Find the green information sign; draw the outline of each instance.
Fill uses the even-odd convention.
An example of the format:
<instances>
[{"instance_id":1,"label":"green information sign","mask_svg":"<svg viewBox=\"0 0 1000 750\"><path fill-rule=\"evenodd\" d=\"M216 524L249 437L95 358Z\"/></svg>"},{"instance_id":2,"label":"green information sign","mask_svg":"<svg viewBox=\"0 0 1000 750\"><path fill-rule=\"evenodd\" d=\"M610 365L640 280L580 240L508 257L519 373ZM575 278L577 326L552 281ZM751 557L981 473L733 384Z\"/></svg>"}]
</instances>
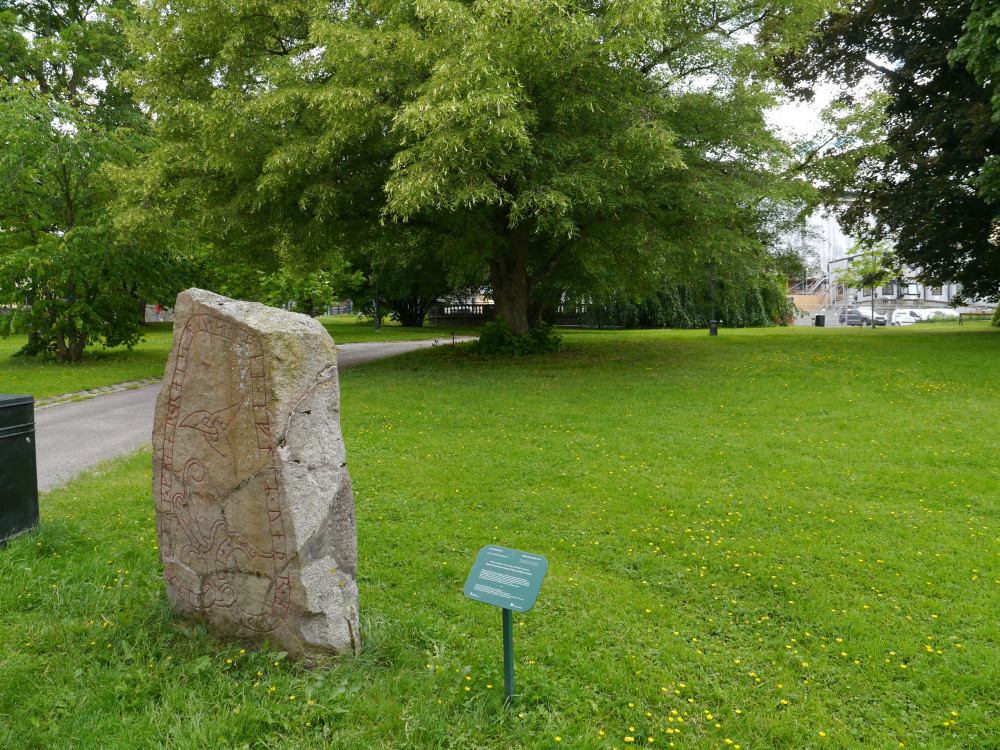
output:
<instances>
[{"instance_id":1,"label":"green information sign","mask_svg":"<svg viewBox=\"0 0 1000 750\"><path fill-rule=\"evenodd\" d=\"M502 625L505 701L509 702L514 694L513 629L512 611L525 612L533 608L549 564L545 557L494 545L488 545L479 551L464 588L465 595L469 598L502 608Z\"/></svg>"},{"instance_id":2,"label":"green information sign","mask_svg":"<svg viewBox=\"0 0 1000 750\"><path fill-rule=\"evenodd\" d=\"M525 612L533 608L549 563L545 557L494 545L489 545L480 549L463 591L467 597L513 611Z\"/></svg>"}]
</instances>

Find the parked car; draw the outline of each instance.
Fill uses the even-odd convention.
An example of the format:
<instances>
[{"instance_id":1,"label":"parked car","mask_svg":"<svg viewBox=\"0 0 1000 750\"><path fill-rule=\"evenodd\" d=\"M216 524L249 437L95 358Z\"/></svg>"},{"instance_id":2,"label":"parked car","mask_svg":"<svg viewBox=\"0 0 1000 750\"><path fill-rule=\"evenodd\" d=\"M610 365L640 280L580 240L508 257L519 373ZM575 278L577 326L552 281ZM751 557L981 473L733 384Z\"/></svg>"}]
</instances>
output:
<instances>
[{"instance_id":1,"label":"parked car","mask_svg":"<svg viewBox=\"0 0 1000 750\"><path fill-rule=\"evenodd\" d=\"M838 321L841 325L858 326L862 325L862 314L858 308L842 308L839 313L838 317Z\"/></svg>"},{"instance_id":2,"label":"parked car","mask_svg":"<svg viewBox=\"0 0 1000 750\"><path fill-rule=\"evenodd\" d=\"M893 326L902 326L909 325L922 321L920 314L916 310L910 309L897 309L892 312L889 324Z\"/></svg>"},{"instance_id":3,"label":"parked car","mask_svg":"<svg viewBox=\"0 0 1000 750\"><path fill-rule=\"evenodd\" d=\"M862 310L858 308L842 308L837 319L841 325L856 326L871 326L871 312ZM887 325L888 319L883 313L875 313L875 322L877 326L883 326Z\"/></svg>"}]
</instances>

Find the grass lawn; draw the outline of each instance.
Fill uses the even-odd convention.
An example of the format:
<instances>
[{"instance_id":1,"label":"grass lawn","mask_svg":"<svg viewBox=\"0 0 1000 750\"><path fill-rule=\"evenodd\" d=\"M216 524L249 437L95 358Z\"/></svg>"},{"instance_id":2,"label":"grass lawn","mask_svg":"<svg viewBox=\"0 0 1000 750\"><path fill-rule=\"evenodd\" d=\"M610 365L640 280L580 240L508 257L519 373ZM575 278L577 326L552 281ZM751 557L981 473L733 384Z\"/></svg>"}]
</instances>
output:
<instances>
[{"instance_id":1,"label":"grass lawn","mask_svg":"<svg viewBox=\"0 0 1000 750\"><path fill-rule=\"evenodd\" d=\"M26 335L13 335L6 339L0 338L0 393L31 394L36 400L150 377L161 377L172 342L172 325L168 323L153 323L146 326L146 339L131 350L122 347L104 350L98 348L87 350L81 363L57 366L52 358L17 357L11 356L26 343Z\"/></svg>"},{"instance_id":2,"label":"grass lawn","mask_svg":"<svg viewBox=\"0 0 1000 750\"><path fill-rule=\"evenodd\" d=\"M147 326L145 340L130 350L123 347L108 350L94 349L86 351L83 363L57 366L52 359L24 358L11 356L26 342L26 335L16 335L6 339L0 338L0 393L32 394L36 400L151 377L161 377L172 342L172 323L153 323ZM319 319L339 344L375 341L393 341L449 338L453 330L458 335L478 335L478 329L455 327L403 327L385 320L379 331L375 331L371 322L359 321L358 316L336 316Z\"/></svg>"},{"instance_id":3,"label":"grass lawn","mask_svg":"<svg viewBox=\"0 0 1000 750\"><path fill-rule=\"evenodd\" d=\"M619 748L996 748L1000 713L1000 373L1000 330L976 324L870 330L805 328L706 332L577 332L561 356L489 361L438 347L343 372L343 425L357 501L363 653L308 673L276 655L218 642L202 630L170 619L156 555L148 452L124 459L41 498L42 525L0 553L0 748ZM500 610L463 598L463 583L478 549L491 542L546 555L551 566L534 611L514 616L517 695L509 710L503 707Z\"/></svg>"}]
</instances>

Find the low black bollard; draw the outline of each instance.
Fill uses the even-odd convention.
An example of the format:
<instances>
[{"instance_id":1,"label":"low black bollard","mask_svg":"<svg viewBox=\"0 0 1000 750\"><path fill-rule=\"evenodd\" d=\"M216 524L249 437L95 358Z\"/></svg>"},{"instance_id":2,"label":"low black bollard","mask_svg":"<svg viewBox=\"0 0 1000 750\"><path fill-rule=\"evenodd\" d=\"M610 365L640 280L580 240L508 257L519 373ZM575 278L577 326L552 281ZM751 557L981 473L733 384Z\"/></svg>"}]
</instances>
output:
<instances>
[{"instance_id":1,"label":"low black bollard","mask_svg":"<svg viewBox=\"0 0 1000 750\"><path fill-rule=\"evenodd\" d=\"M34 401L31 395L4 395L0 396L0 547L12 537L35 527L39 518L34 427Z\"/></svg>"}]
</instances>

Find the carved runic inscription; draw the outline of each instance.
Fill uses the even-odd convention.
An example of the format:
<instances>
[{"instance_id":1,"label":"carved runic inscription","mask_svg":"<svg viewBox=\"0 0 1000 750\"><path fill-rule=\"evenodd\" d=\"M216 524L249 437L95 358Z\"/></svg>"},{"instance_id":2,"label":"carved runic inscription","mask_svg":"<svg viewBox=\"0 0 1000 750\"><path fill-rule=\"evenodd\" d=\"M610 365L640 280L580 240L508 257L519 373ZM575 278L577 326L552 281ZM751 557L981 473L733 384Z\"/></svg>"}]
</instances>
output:
<instances>
[{"instance_id":1,"label":"carved runic inscription","mask_svg":"<svg viewBox=\"0 0 1000 750\"><path fill-rule=\"evenodd\" d=\"M221 610L248 630L265 633L275 630L289 611L291 579L284 573L287 557L281 498L268 407L268 376L262 346L255 335L209 313L191 316L178 340L175 367L169 376L169 397L163 433L162 461L157 502L161 557L170 594L197 611Z\"/></svg>"}]
</instances>

